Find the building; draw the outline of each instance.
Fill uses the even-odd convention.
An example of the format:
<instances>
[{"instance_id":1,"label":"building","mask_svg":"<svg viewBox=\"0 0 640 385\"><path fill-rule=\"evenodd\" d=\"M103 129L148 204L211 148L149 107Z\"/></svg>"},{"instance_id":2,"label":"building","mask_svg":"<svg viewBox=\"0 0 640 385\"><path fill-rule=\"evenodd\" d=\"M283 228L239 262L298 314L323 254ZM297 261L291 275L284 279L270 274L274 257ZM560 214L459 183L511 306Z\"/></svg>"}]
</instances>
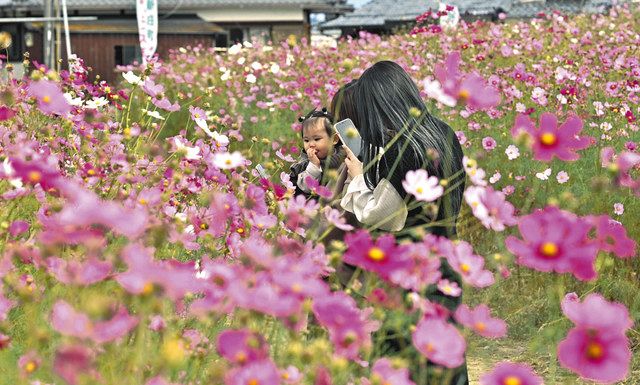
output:
<instances>
[{"instance_id":1,"label":"building","mask_svg":"<svg viewBox=\"0 0 640 385\"><path fill-rule=\"evenodd\" d=\"M343 0L158 0L158 52L162 57L171 49L182 46L201 44L206 46L227 47L235 43L256 38L265 41L280 41L291 36L310 36L310 19L313 14L326 14L329 19L354 9ZM98 19L70 22L72 52L85 60L86 64L108 81L116 78L114 71L115 65L126 65L141 59L138 38L135 0L67 0L69 18L94 17ZM0 31L10 33L13 42L9 48L9 61L20 62L24 51L29 51L31 59L43 62L43 21L16 21L0 24ZM43 17L45 0L0 0L0 20L10 18ZM58 46L56 50L58 57L67 58L60 30L63 23L57 23Z\"/></svg>"},{"instance_id":2,"label":"building","mask_svg":"<svg viewBox=\"0 0 640 385\"><path fill-rule=\"evenodd\" d=\"M321 24L319 28L323 33L333 35L353 35L361 30L382 34L391 33L398 27L405 26L413 26L417 17L430 9L438 11L441 1L433 0L373 0L352 12L345 14ZM482 19L497 20L500 13L504 13L507 17L518 18L533 18L541 12L548 12L556 10L566 13L578 13L582 12L595 13L604 12L610 8L615 1L611 0L450 0L441 2L457 6L461 17L468 21ZM638 0L618 0L616 3L633 2Z\"/></svg>"}]
</instances>

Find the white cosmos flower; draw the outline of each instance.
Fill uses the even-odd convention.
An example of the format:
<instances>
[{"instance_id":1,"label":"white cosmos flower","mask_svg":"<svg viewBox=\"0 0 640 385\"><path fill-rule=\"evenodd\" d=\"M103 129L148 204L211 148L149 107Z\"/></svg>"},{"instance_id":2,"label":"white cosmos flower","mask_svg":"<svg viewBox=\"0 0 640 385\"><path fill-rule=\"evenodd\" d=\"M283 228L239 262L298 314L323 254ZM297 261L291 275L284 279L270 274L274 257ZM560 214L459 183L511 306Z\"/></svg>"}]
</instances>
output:
<instances>
[{"instance_id":1,"label":"white cosmos flower","mask_svg":"<svg viewBox=\"0 0 640 385\"><path fill-rule=\"evenodd\" d=\"M10 162L8 157L3 161L2 165L3 171L6 176L12 176L16 173ZM18 188L22 188L23 184L20 178L12 178L8 180L10 181L9 182L13 187Z\"/></svg>"},{"instance_id":2,"label":"white cosmos flower","mask_svg":"<svg viewBox=\"0 0 640 385\"><path fill-rule=\"evenodd\" d=\"M255 70L261 70L263 65L258 62L255 61L251 63L251 68Z\"/></svg>"},{"instance_id":3,"label":"white cosmos flower","mask_svg":"<svg viewBox=\"0 0 640 385\"><path fill-rule=\"evenodd\" d=\"M97 109L106 105L109 103L107 99L103 97L97 98L94 97L93 99L88 101L84 104L87 109Z\"/></svg>"},{"instance_id":4,"label":"white cosmos flower","mask_svg":"<svg viewBox=\"0 0 640 385\"><path fill-rule=\"evenodd\" d=\"M429 97L435 99L439 102L447 106L452 107L456 106L457 102L454 98L446 94L443 90L439 81L435 80L425 79L423 83L424 90Z\"/></svg>"},{"instance_id":5,"label":"white cosmos flower","mask_svg":"<svg viewBox=\"0 0 640 385\"><path fill-rule=\"evenodd\" d=\"M230 55L235 55L241 52L242 48L242 45L239 43L228 48L227 53Z\"/></svg>"},{"instance_id":6,"label":"white cosmos flower","mask_svg":"<svg viewBox=\"0 0 640 385\"><path fill-rule=\"evenodd\" d=\"M151 111L147 110L146 113L147 115L156 119L163 120L165 120L165 118L160 115L158 111Z\"/></svg>"},{"instance_id":7,"label":"white cosmos flower","mask_svg":"<svg viewBox=\"0 0 640 385\"><path fill-rule=\"evenodd\" d=\"M228 70L224 72L221 76L221 80L224 81L228 80L230 78L231 74L232 73Z\"/></svg>"},{"instance_id":8,"label":"white cosmos flower","mask_svg":"<svg viewBox=\"0 0 640 385\"><path fill-rule=\"evenodd\" d=\"M73 97L69 92L63 94L63 95L68 103L73 106L79 107L83 105L83 102L81 98L79 97L73 98Z\"/></svg>"},{"instance_id":9,"label":"white cosmos flower","mask_svg":"<svg viewBox=\"0 0 640 385\"><path fill-rule=\"evenodd\" d=\"M273 63L270 68L270 72L274 74L276 74L280 72L280 67L277 63Z\"/></svg>"},{"instance_id":10,"label":"white cosmos flower","mask_svg":"<svg viewBox=\"0 0 640 385\"><path fill-rule=\"evenodd\" d=\"M443 195L444 189L439 183L438 177L433 176L429 176L426 170L422 169L409 171L405 174L405 178L402 183L405 191L415 196L417 200L428 202L434 201Z\"/></svg>"},{"instance_id":11,"label":"white cosmos flower","mask_svg":"<svg viewBox=\"0 0 640 385\"><path fill-rule=\"evenodd\" d=\"M122 74L124 78L127 82L131 84L138 85L142 83L141 77L140 77L136 75L131 71L129 71L127 72Z\"/></svg>"},{"instance_id":12,"label":"white cosmos flower","mask_svg":"<svg viewBox=\"0 0 640 385\"><path fill-rule=\"evenodd\" d=\"M184 151L185 153L184 157L189 160L201 159L201 155L199 155L200 151L200 147L190 147L186 146L184 142L179 138L174 136L173 140L176 147L176 151Z\"/></svg>"},{"instance_id":13,"label":"white cosmos flower","mask_svg":"<svg viewBox=\"0 0 640 385\"><path fill-rule=\"evenodd\" d=\"M213 157L213 161L214 165L220 169L232 169L242 165L245 160L241 153L237 151L232 153L226 152L221 152L215 153Z\"/></svg>"},{"instance_id":14,"label":"white cosmos flower","mask_svg":"<svg viewBox=\"0 0 640 385\"><path fill-rule=\"evenodd\" d=\"M248 74L246 78L246 81L249 83L256 83L256 76L253 74Z\"/></svg>"},{"instance_id":15,"label":"white cosmos flower","mask_svg":"<svg viewBox=\"0 0 640 385\"><path fill-rule=\"evenodd\" d=\"M548 179L551 174L551 168L548 168L542 172L540 172L536 173L536 177L541 180L548 180Z\"/></svg>"},{"instance_id":16,"label":"white cosmos flower","mask_svg":"<svg viewBox=\"0 0 640 385\"><path fill-rule=\"evenodd\" d=\"M556 177L558 183L562 184L567 182L569 180L569 176L567 172L565 171L559 171Z\"/></svg>"},{"instance_id":17,"label":"white cosmos flower","mask_svg":"<svg viewBox=\"0 0 640 385\"><path fill-rule=\"evenodd\" d=\"M513 160L519 157L520 155L518 147L517 147L514 145L510 145L506 148L505 152L508 157L509 160Z\"/></svg>"}]
</instances>

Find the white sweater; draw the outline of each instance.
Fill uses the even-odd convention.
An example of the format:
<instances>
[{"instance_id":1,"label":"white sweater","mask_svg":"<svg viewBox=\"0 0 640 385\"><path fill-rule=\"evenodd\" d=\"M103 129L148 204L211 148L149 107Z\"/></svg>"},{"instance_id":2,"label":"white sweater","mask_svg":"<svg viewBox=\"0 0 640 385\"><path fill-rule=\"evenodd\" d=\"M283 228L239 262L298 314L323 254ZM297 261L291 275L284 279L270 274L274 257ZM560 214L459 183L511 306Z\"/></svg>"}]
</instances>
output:
<instances>
[{"instance_id":1,"label":"white sweater","mask_svg":"<svg viewBox=\"0 0 640 385\"><path fill-rule=\"evenodd\" d=\"M368 188L365 182L363 173L353 179L346 187L346 192L341 201L341 206L346 210L354 214L360 223L371 226L374 229L380 229L386 231L399 231L404 227L408 212L406 204L399 194L390 182L382 178L373 191Z\"/></svg>"}]
</instances>

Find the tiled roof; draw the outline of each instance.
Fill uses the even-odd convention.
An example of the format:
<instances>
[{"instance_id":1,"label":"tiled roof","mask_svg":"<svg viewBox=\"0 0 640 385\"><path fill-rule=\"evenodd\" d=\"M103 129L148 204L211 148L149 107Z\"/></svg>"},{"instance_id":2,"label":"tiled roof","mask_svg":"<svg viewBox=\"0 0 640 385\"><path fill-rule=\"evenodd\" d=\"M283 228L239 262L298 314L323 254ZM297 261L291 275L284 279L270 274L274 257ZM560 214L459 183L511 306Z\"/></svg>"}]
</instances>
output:
<instances>
[{"instance_id":1,"label":"tiled roof","mask_svg":"<svg viewBox=\"0 0 640 385\"><path fill-rule=\"evenodd\" d=\"M171 9L175 8L190 9L204 9L219 6L238 6L238 7L286 5L300 6L306 8L328 8L334 6L345 8L350 8L344 0L158 0L158 5L159 9ZM67 6L69 10L99 10L122 9L129 9L134 10L136 6L136 0L67 0ZM22 7L30 9L43 9L43 0L13 0L12 7ZM2 6L2 2L7 0L0 0L0 6Z\"/></svg>"},{"instance_id":2,"label":"tiled roof","mask_svg":"<svg viewBox=\"0 0 640 385\"><path fill-rule=\"evenodd\" d=\"M415 20L416 17L425 12L430 8L434 10L438 8L438 2L430 0L372 0L372 1L357 9L352 13L346 14L340 17L321 24L320 28L325 29L347 27L381 26L388 22L407 21Z\"/></svg>"},{"instance_id":3,"label":"tiled roof","mask_svg":"<svg viewBox=\"0 0 640 385\"><path fill-rule=\"evenodd\" d=\"M565 13L592 12L602 12L613 3L613 0L536 0L530 1L508 0L449 0L447 3L457 6L461 15L490 15L499 10L506 12L509 17L515 17L519 18L536 16L539 12L549 12L555 9ZM438 1L373 0L355 11L326 22L319 26L322 30L338 28L360 27L361 28L381 26L390 22L405 21L411 21L430 8L434 10L438 8ZM627 2L631 0L618 0L619 3Z\"/></svg>"}]
</instances>

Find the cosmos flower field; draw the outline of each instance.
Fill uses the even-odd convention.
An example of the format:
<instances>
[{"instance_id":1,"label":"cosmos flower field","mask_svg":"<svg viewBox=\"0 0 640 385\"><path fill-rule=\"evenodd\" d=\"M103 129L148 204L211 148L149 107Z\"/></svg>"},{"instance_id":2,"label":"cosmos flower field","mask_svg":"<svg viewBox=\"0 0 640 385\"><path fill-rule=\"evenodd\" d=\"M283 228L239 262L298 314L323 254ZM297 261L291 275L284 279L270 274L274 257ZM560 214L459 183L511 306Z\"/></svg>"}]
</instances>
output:
<instances>
[{"instance_id":1,"label":"cosmos flower field","mask_svg":"<svg viewBox=\"0 0 640 385\"><path fill-rule=\"evenodd\" d=\"M405 385L447 383L448 370L468 360L471 376L483 385L515 385L609 383L636 384L640 376L638 320L640 316L638 241L640 237L640 105L640 9L616 6L606 15L542 14L531 20L463 23L454 30L419 25L411 31L383 37L366 33L339 41L337 48L319 48L293 39L273 45L242 43L223 53L204 47L179 47L165 60L123 68L119 84L103 83L78 57L69 70L53 71L31 62L25 77L2 82L0 90L0 384L215 384L238 385L319 384ZM419 85L429 110L452 127L465 151L466 191L455 241L429 234L429 228L404 229L422 240L411 244L346 224L339 211L326 205L332 192L315 185L315 200L294 197L288 169L301 153L299 115L328 105L336 91L378 60L396 60ZM432 210L449 186L418 170L407 174L403 186L427 210ZM394 353L383 350L384 334L390 330L406 331L408 344ZM428 300L425 292L454 297L462 295L464 304L452 313ZM462 278L462 286L442 278L439 269L444 259ZM342 262L355 266L355 274L345 283L336 271ZM326 240L333 228L346 232L342 239ZM429 372L434 363L445 369Z\"/></svg>"}]
</instances>

